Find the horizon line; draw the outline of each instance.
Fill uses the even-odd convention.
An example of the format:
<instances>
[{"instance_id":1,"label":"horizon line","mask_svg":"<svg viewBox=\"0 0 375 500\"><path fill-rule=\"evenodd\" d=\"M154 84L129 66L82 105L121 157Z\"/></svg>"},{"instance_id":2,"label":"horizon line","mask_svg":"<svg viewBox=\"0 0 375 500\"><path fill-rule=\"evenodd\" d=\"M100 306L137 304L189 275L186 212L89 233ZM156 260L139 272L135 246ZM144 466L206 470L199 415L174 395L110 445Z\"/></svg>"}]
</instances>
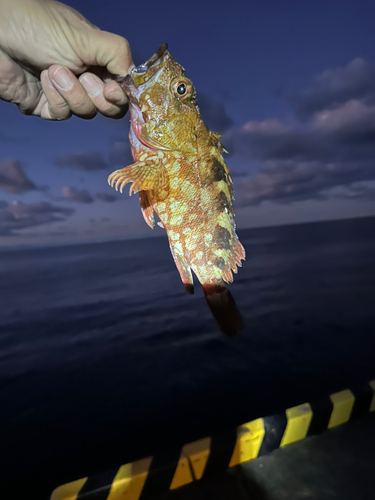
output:
<instances>
[{"instance_id":1,"label":"horizon line","mask_svg":"<svg viewBox=\"0 0 375 500\"><path fill-rule=\"evenodd\" d=\"M69 247L72 246L88 245L101 244L118 241L129 241L144 240L160 238L165 238L166 235L160 235L151 236L117 237L100 240L95 239L60 243L46 243L42 245L25 244L5 246L0 246L0 253L33 249ZM365 216L355 216L351 217L337 218L299 222L283 224L272 224L261 226L256 226L237 228L238 232L249 230L266 229L270 229L278 227L285 227L306 225L313 224L321 224L342 221L348 221L360 219L368 219L375 218L375 215L367 215Z\"/></svg>"}]
</instances>

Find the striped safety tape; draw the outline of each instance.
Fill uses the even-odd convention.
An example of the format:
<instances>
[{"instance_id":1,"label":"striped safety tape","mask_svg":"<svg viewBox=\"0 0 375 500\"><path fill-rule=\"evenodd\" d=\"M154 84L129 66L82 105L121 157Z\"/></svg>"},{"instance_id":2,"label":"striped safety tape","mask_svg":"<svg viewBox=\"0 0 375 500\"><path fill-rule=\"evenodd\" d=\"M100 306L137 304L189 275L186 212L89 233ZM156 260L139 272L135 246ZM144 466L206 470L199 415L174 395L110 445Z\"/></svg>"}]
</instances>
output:
<instances>
[{"instance_id":1,"label":"striped safety tape","mask_svg":"<svg viewBox=\"0 0 375 500\"><path fill-rule=\"evenodd\" d=\"M335 393L322 400L302 404L288 409L283 413L254 420L242 425L230 432L217 436L208 437L183 446L179 455L168 457L150 457L123 465L116 470L99 475L84 478L56 487L51 496L51 500L147 500L195 481L209 476L214 473L225 472L228 467L233 467L310 436L343 424L366 413L375 411L375 379L364 386Z\"/></svg>"}]
</instances>

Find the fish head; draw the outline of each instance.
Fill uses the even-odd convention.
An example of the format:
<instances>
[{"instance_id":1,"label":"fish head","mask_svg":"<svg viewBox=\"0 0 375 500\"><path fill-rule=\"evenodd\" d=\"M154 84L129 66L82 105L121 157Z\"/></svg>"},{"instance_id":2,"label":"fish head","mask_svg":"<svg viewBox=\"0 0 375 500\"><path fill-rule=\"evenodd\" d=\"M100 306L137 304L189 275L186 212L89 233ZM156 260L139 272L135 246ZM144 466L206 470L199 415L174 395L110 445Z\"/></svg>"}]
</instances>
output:
<instances>
[{"instance_id":1,"label":"fish head","mask_svg":"<svg viewBox=\"0 0 375 500\"><path fill-rule=\"evenodd\" d=\"M167 44L162 44L154 55L142 65L133 68L129 74L119 82L124 91L128 97L132 127L137 137L143 144L155 150L162 150L181 151L193 153L195 149L195 129L200 120L200 113L196 100L196 94L194 86L190 79L185 76L184 69L173 57L167 48Z\"/></svg>"}]
</instances>

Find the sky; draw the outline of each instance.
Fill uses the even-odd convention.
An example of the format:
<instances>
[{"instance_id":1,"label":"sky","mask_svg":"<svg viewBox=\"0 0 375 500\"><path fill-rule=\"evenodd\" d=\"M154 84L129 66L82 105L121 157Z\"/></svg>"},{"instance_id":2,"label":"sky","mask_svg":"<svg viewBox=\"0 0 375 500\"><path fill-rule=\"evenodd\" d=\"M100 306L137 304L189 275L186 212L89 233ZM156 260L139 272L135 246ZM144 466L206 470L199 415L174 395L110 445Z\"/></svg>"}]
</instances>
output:
<instances>
[{"instance_id":1,"label":"sky","mask_svg":"<svg viewBox=\"0 0 375 500\"><path fill-rule=\"evenodd\" d=\"M102 29L122 35L129 40L135 63L140 64L150 57L162 42L168 42L171 53L183 66L195 85L203 118L210 129L223 134L222 141L229 153L227 160L234 182L236 221L239 228L280 225L319 220L375 215L375 31L373 27L375 4L371 1L255 1L231 0L172 2L109 0L69 0L69 4ZM106 184L109 173L131 163L128 139L129 115L120 121L99 116L89 121L74 117L64 122L52 122L21 114L14 105L0 101L0 247L75 243L163 235L163 230L157 226L153 231L145 224L139 208L138 196L118 193Z\"/></svg>"}]
</instances>

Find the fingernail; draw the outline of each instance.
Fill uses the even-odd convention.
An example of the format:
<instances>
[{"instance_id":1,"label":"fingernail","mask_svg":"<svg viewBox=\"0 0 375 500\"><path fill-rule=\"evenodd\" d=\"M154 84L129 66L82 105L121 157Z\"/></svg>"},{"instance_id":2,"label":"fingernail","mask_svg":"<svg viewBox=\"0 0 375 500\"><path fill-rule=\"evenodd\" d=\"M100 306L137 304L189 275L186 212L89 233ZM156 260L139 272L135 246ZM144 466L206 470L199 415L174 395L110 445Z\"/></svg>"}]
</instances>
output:
<instances>
[{"instance_id":1,"label":"fingernail","mask_svg":"<svg viewBox=\"0 0 375 500\"><path fill-rule=\"evenodd\" d=\"M102 86L99 79L95 79L97 78L93 75L90 75L86 74L80 78L80 81L83 86L88 94L92 97L96 97L98 95L102 92Z\"/></svg>"},{"instance_id":2,"label":"fingernail","mask_svg":"<svg viewBox=\"0 0 375 500\"><path fill-rule=\"evenodd\" d=\"M53 80L55 83L61 90L66 91L70 90L73 86L73 81L68 71L64 68L58 68L53 74Z\"/></svg>"}]
</instances>

